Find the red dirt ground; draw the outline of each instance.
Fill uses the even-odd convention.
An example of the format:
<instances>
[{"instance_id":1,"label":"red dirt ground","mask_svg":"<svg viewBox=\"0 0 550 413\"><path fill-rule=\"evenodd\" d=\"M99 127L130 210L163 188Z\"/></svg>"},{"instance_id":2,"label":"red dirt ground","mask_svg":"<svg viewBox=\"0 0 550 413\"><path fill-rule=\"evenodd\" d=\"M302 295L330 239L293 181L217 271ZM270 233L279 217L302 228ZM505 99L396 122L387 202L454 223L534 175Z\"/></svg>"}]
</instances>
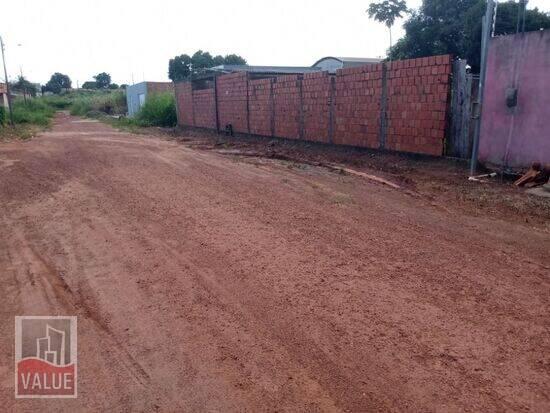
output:
<instances>
[{"instance_id":1,"label":"red dirt ground","mask_svg":"<svg viewBox=\"0 0 550 413\"><path fill-rule=\"evenodd\" d=\"M462 411L550 411L550 234L545 228L469 212L462 208L436 203L422 191L401 191L357 177L334 173L322 167L273 159L234 156L158 138L116 131L105 125L60 114L52 131L28 142L0 144L0 280L2 288L0 349L0 405L7 411L63 410L68 411ZM15 315L78 315L79 397L73 400L13 399L14 321Z\"/></svg>"}]
</instances>

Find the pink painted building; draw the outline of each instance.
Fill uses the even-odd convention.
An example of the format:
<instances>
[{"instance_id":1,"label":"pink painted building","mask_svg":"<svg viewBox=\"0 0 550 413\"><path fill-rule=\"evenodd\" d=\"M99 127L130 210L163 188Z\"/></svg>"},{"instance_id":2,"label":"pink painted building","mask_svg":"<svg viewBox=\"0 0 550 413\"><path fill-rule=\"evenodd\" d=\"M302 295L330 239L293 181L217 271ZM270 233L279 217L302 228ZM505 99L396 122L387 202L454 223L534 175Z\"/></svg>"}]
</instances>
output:
<instances>
[{"instance_id":1,"label":"pink painted building","mask_svg":"<svg viewBox=\"0 0 550 413\"><path fill-rule=\"evenodd\" d=\"M550 163L550 29L520 34L496 37L491 39L489 48L487 74L480 136L479 159L482 163L509 169L522 169L530 166L533 162Z\"/></svg>"}]
</instances>

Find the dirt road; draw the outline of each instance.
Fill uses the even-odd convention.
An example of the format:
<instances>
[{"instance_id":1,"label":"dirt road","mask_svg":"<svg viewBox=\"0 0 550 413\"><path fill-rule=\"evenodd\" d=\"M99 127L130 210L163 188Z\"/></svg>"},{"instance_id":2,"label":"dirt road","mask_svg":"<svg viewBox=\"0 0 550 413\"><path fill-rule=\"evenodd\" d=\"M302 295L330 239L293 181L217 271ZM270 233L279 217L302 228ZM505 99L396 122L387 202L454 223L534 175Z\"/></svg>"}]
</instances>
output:
<instances>
[{"instance_id":1,"label":"dirt road","mask_svg":"<svg viewBox=\"0 0 550 413\"><path fill-rule=\"evenodd\" d=\"M312 411L484 411L550 411L550 233L493 219L468 216L413 195L357 177L341 175L322 168L265 159L243 158L197 149L158 138L118 132L105 125L61 115L52 130L31 141L0 145L0 349L0 405L7 411ZM79 398L72 400L14 400L14 319L15 315L78 315Z\"/></svg>"}]
</instances>

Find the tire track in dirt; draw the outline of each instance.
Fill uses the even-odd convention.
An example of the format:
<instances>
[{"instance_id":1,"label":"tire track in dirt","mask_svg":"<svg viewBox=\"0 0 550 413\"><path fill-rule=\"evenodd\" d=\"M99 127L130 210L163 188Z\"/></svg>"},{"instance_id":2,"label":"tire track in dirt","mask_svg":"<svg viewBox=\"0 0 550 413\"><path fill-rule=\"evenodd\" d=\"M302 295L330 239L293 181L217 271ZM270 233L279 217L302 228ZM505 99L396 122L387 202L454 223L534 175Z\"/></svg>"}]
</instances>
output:
<instances>
[{"instance_id":1,"label":"tire track in dirt","mask_svg":"<svg viewBox=\"0 0 550 413\"><path fill-rule=\"evenodd\" d=\"M549 322L550 282L546 276L548 235L495 220L468 217L435 208L429 200L409 197L397 191L311 166L297 166L284 161L254 162L184 147L153 138L117 133L98 123L75 123L69 118L59 118L54 133L10 152L11 164L0 187L0 206L5 218L0 239L0 273L10 299L2 304L3 328L13 330L13 315L22 309L55 308L80 314L81 397L63 408L134 411L379 411L545 411L550 404L546 391L550 382L545 356L550 350ZM13 410L26 410L1 391L0 401ZM12 371L0 364L0 381ZM10 338L0 337L0 343L11 346Z\"/></svg>"}]
</instances>

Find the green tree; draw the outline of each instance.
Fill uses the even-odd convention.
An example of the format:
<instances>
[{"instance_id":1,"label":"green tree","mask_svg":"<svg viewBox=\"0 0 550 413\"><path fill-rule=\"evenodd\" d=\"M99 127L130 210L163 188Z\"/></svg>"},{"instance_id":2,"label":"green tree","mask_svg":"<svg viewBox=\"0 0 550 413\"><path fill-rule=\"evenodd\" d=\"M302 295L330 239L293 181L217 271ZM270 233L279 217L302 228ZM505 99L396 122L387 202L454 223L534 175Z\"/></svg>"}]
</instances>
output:
<instances>
[{"instance_id":1,"label":"green tree","mask_svg":"<svg viewBox=\"0 0 550 413\"><path fill-rule=\"evenodd\" d=\"M214 66L213 58L209 52L204 52L201 50L196 51L191 58L193 70L200 71L200 69L204 69L209 68Z\"/></svg>"},{"instance_id":2,"label":"green tree","mask_svg":"<svg viewBox=\"0 0 550 413\"><path fill-rule=\"evenodd\" d=\"M177 56L169 60L169 78L173 81L181 81L187 79L191 73L191 57L186 54L182 54L184 55Z\"/></svg>"},{"instance_id":3,"label":"green tree","mask_svg":"<svg viewBox=\"0 0 550 413\"><path fill-rule=\"evenodd\" d=\"M87 81L82 84L82 89L88 89L93 90L97 89L97 83L93 81Z\"/></svg>"},{"instance_id":4,"label":"green tree","mask_svg":"<svg viewBox=\"0 0 550 413\"><path fill-rule=\"evenodd\" d=\"M392 33L391 29L394 24L396 19L403 17L403 14L408 13L408 9L404 0L380 0L380 1L371 3L367 11L370 18L385 24L389 28L390 42L390 50L393 45L392 42Z\"/></svg>"},{"instance_id":5,"label":"green tree","mask_svg":"<svg viewBox=\"0 0 550 413\"><path fill-rule=\"evenodd\" d=\"M411 16L404 24L406 35L394 45L390 52L391 58L396 59L414 58L442 54L452 54L461 58L467 59L475 73L479 70L481 47L481 23L486 7L486 0L423 0L422 6L416 11ZM513 1L499 2L495 28L495 35L512 34L516 32L519 4ZM535 8L526 12L525 30L530 31L550 28L550 15Z\"/></svg>"},{"instance_id":6,"label":"green tree","mask_svg":"<svg viewBox=\"0 0 550 413\"><path fill-rule=\"evenodd\" d=\"M95 82L97 86L98 89L108 89L111 83L111 76L107 73L105 71L94 76Z\"/></svg>"},{"instance_id":7,"label":"green tree","mask_svg":"<svg viewBox=\"0 0 550 413\"><path fill-rule=\"evenodd\" d=\"M218 55L213 58L213 62L212 62L214 66L216 66L223 65L225 62L225 58L223 56L219 55Z\"/></svg>"},{"instance_id":8,"label":"green tree","mask_svg":"<svg viewBox=\"0 0 550 413\"><path fill-rule=\"evenodd\" d=\"M199 50L191 56L185 54L175 57L169 61L169 78L174 81L180 81L188 79L191 75L199 73L209 68L225 64L246 64L246 60L240 56L234 54L226 55L225 57L218 55L214 57L208 52L204 52Z\"/></svg>"},{"instance_id":9,"label":"green tree","mask_svg":"<svg viewBox=\"0 0 550 413\"><path fill-rule=\"evenodd\" d=\"M36 86L32 83L22 76L19 76L17 82L13 83L10 82L10 86L12 90L18 92L35 97L36 95Z\"/></svg>"},{"instance_id":10,"label":"green tree","mask_svg":"<svg viewBox=\"0 0 550 413\"><path fill-rule=\"evenodd\" d=\"M46 84L44 90L51 92L55 94L60 94L63 90L71 89L71 80L67 75L57 72L52 75L50 79Z\"/></svg>"},{"instance_id":11,"label":"green tree","mask_svg":"<svg viewBox=\"0 0 550 413\"><path fill-rule=\"evenodd\" d=\"M234 54L229 54L224 57L224 61L223 64L232 65L245 65L248 63L245 59L238 55Z\"/></svg>"}]
</instances>

